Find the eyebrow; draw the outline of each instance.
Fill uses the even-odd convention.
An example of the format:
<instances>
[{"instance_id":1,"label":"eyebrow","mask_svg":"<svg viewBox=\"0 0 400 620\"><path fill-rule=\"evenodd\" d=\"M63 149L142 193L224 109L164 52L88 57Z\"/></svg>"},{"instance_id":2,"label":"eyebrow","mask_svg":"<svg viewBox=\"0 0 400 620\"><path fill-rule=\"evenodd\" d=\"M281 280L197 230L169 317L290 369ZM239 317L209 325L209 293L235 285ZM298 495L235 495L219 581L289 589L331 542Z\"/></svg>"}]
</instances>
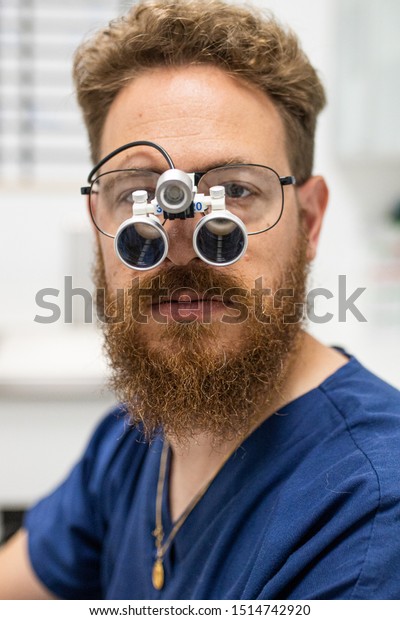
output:
<instances>
[{"instance_id":1,"label":"eyebrow","mask_svg":"<svg viewBox=\"0 0 400 620\"><path fill-rule=\"evenodd\" d=\"M119 161L115 162L115 166L114 166L105 172L110 172L114 170L135 170L152 172L161 173L168 169L168 165L165 161L165 167L154 163L149 162L148 164L140 165L135 164L132 160L132 156L126 157Z\"/></svg>"},{"instance_id":2,"label":"eyebrow","mask_svg":"<svg viewBox=\"0 0 400 620\"><path fill-rule=\"evenodd\" d=\"M207 166L203 166L201 170L194 171L197 172L207 172L213 169L231 165L239 165L248 164L248 161L241 158L233 157L228 159L220 160L215 160L207 164Z\"/></svg>"},{"instance_id":3,"label":"eyebrow","mask_svg":"<svg viewBox=\"0 0 400 620\"><path fill-rule=\"evenodd\" d=\"M130 178L132 175L133 170L138 173L137 177L142 176L145 180L147 176L151 179L153 174L158 174L156 171L148 169L139 168L131 168L127 169L119 169L111 170L101 174L95 179L97 183L106 189L112 185L114 181L112 180L116 177L110 178L110 175L115 172L119 172L118 179Z\"/></svg>"},{"instance_id":4,"label":"eyebrow","mask_svg":"<svg viewBox=\"0 0 400 620\"><path fill-rule=\"evenodd\" d=\"M167 165L165 167L161 167L158 165L152 165L150 162L148 165L136 166L132 160L132 155L124 158L111 170L131 169L136 170L151 171L160 174L166 170L169 169ZM241 165L249 162L241 158L235 157L224 159L225 160L215 160L202 167L198 170L191 169L187 171L188 173L195 172L207 172L210 170L230 165Z\"/></svg>"}]
</instances>

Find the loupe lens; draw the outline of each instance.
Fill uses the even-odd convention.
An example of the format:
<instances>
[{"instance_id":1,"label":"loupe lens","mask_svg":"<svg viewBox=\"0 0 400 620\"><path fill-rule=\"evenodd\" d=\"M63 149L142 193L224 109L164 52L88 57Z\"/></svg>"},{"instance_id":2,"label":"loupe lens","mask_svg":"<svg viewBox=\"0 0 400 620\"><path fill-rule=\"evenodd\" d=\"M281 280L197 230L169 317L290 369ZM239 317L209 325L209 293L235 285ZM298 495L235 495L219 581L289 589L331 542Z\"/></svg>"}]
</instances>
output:
<instances>
[{"instance_id":1,"label":"loupe lens","mask_svg":"<svg viewBox=\"0 0 400 620\"><path fill-rule=\"evenodd\" d=\"M193 240L195 251L200 258L209 264L214 265L229 265L239 260L246 250L247 246L247 232L245 227L241 220L232 214L228 214L223 216L215 213L204 217L198 224L195 230Z\"/></svg>"},{"instance_id":2,"label":"loupe lens","mask_svg":"<svg viewBox=\"0 0 400 620\"><path fill-rule=\"evenodd\" d=\"M161 263L164 259L168 250L168 242L166 234L159 223L148 218L144 217L123 224L117 233L115 240L115 251L124 264L133 269L142 270L150 269Z\"/></svg>"}]
</instances>

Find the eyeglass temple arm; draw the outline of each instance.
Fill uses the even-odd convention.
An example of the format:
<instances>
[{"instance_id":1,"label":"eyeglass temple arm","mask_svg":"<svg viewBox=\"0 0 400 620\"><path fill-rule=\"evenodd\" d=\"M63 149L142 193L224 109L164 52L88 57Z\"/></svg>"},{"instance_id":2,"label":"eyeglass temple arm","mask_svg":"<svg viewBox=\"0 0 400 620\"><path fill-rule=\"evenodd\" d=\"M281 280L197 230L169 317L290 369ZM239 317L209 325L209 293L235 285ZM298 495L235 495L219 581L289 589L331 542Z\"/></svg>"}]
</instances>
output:
<instances>
[{"instance_id":1,"label":"eyeglass temple arm","mask_svg":"<svg viewBox=\"0 0 400 620\"><path fill-rule=\"evenodd\" d=\"M283 177L279 177L280 182L282 186L292 185L296 185L296 178L293 176L287 176Z\"/></svg>"}]
</instances>

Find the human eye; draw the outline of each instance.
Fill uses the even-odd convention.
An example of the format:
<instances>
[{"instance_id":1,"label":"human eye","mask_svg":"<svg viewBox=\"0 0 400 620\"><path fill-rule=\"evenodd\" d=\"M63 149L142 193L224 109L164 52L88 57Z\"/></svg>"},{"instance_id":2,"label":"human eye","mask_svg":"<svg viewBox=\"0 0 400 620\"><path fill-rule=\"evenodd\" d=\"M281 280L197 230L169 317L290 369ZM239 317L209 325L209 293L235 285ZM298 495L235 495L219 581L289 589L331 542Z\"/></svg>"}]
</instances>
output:
<instances>
[{"instance_id":1,"label":"human eye","mask_svg":"<svg viewBox=\"0 0 400 620\"><path fill-rule=\"evenodd\" d=\"M225 195L227 199L238 200L243 200L252 196L252 191L246 186L239 182L230 182L228 183L224 183L225 191Z\"/></svg>"},{"instance_id":2,"label":"human eye","mask_svg":"<svg viewBox=\"0 0 400 620\"><path fill-rule=\"evenodd\" d=\"M130 172L113 174L109 174L107 180L103 188L103 194L109 205L115 209L131 209L133 202L132 194L136 191L144 189L147 193L149 201L153 199L155 195L155 190L156 182L152 175L132 171Z\"/></svg>"},{"instance_id":3,"label":"human eye","mask_svg":"<svg viewBox=\"0 0 400 620\"><path fill-rule=\"evenodd\" d=\"M126 203L131 205L133 204L133 200L132 195L135 190L136 189L132 188L129 187L125 189L119 189L116 195L115 196L114 202L116 206L125 204Z\"/></svg>"},{"instance_id":4,"label":"human eye","mask_svg":"<svg viewBox=\"0 0 400 620\"><path fill-rule=\"evenodd\" d=\"M235 165L211 169L203 177L201 181L204 188L208 191L213 186L223 186L225 190L226 207L238 209L243 208L248 209L251 204L260 194L258 178L253 169L244 165Z\"/></svg>"}]
</instances>

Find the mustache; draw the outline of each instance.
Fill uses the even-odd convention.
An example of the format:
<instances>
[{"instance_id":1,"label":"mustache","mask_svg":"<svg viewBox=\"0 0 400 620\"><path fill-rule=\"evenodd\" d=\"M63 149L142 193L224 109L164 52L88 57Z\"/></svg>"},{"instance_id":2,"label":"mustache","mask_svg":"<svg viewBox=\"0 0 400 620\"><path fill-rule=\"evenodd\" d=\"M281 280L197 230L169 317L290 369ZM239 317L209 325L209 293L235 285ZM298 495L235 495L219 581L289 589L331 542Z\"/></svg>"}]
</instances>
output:
<instances>
[{"instance_id":1,"label":"mustache","mask_svg":"<svg viewBox=\"0 0 400 620\"><path fill-rule=\"evenodd\" d=\"M158 302L162 299L177 299L181 293L194 299L207 299L217 296L224 296L226 292L243 291L243 296L248 290L242 279L236 274L226 273L204 265L195 264L182 266L171 265L152 275L141 275L132 279L130 293L134 298L145 297L152 303Z\"/></svg>"},{"instance_id":2,"label":"mustache","mask_svg":"<svg viewBox=\"0 0 400 620\"><path fill-rule=\"evenodd\" d=\"M147 323L149 314L155 307L156 313L163 304L220 302L228 309L236 308L239 303L238 312L251 305L251 292L246 284L236 272L226 272L204 264L194 264L181 266L172 265L162 268L155 274L141 274L133 278L128 286L109 293L107 288L97 288L96 297L97 315L104 327L108 325L125 323L125 329L129 329L131 323ZM205 306L204 315L208 317L209 307Z\"/></svg>"}]
</instances>

